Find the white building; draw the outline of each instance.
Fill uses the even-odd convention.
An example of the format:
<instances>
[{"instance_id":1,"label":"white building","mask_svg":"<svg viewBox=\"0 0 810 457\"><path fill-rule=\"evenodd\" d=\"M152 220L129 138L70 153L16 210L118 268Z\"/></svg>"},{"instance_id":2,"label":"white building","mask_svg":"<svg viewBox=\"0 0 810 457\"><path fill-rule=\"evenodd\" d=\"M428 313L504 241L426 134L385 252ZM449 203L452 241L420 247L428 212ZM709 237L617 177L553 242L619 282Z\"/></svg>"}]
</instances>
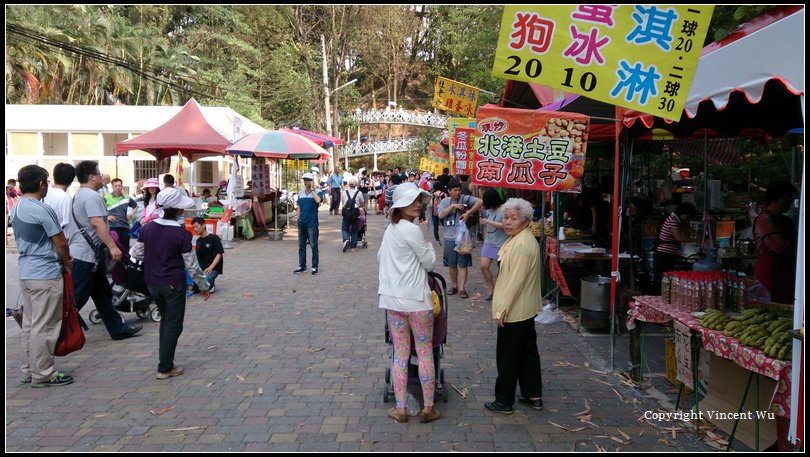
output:
<instances>
[{"instance_id":1,"label":"white building","mask_svg":"<svg viewBox=\"0 0 810 457\"><path fill-rule=\"evenodd\" d=\"M138 180L157 177L157 162L151 154L139 150L131 151L125 156L115 157L115 144L156 128L166 122L181 110L183 106L149 106L43 105L5 105L5 180L17 177L17 171L25 165L36 164L52 173L54 165L61 162L76 164L83 160L98 160L100 172L123 180L126 193L134 194ZM205 187L215 192L220 181L229 177L232 158L223 156L202 158L189 164L184 161L183 183L187 185L193 184L192 192L201 193ZM235 119L241 120L241 135L267 130L227 107L200 107L209 124L226 138L233 138ZM172 158L171 173L176 175L177 158ZM74 181L71 194L80 186Z\"/></svg>"}]
</instances>

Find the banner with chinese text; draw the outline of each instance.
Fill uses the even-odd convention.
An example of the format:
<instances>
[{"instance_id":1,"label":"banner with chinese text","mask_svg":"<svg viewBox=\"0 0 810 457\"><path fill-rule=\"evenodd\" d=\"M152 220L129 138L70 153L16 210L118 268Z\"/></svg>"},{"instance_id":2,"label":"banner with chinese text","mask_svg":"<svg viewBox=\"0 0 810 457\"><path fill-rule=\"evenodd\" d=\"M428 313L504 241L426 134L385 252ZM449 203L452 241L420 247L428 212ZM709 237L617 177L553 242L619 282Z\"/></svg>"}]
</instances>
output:
<instances>
[{"instance_id":1,"label":"banner with chinese text","mask_svg":"<svg viewBox=\"0 0 810 457\"><path fill-rule=\"evenodd\" d=\"M479 92L478 88L445 78L441 77L437 77L434 89L434 93L433 106L442 110L458 113L463 116L470 117L475 116L478 103Z\"/></svg>"},{"instance_id":2,"label":"banner with chinese text","mask_svg":"<svg viewBox=\"0 0 810 457\"><path fill-rule=\"evenodd\" d=\"M580 192L582 187L581 179L584 174L588 130L590 117L581 114L549 111L513 109L488 105L479 108L476 129L477 145L474 151L472 183L483 186L518 188L549 191Z\"/></svg>"},{"instance_id":3,"label":"banner with chinese text","mask_svg":"<svg viewBox=\"0 0 810 457\"><path fill-rule=\"evenodd\" d=\"M450 158L448 153L444 152L444 148L438 143L430 143L428 146L428 160L430 167L421 171L430 171L436 176L442 174L443 168L450 168Z\"/></svg>"},{"instance_id":4,"label":"banner with chinese text","mask_svg":"<svg viewBox=\"0 0 810 457\"><path fill-rule=\"evenodd\" d=\"M475 128L465 128L457 127L453 133L452 142L453 147L452 154L453 167L450 173L456 175L471 175L473 167L472 164L472 154L474 150L475 140Z\"/></svg>"},{"instance_id":5,"label":"banner with chinese text","mask_svg":"<svg viewBox=\"0 0 810 457\"><path fill-rule=\"evenodd\" d=\"M474 136L474 130L476 125L475 118L448 118L447 124L448 126L448 142L450 154L450 173L455 175L459 174L463 174L467 175L471 174L472 164L471 150L473 146L471 134ZM456 153L454 148L455 134L456 128L473 129L472 133L468 132L464 134L465 138L462 142L462 147L466 151L462 153L467 157L461 159L467 161L460 168L466 170L466 172L456 172Z\"/></svg>"},{"instance_id":6,"label":"banner with chinese text","mask_svg":"<svg viewBox=\"0 0 810 457\"><path fill-rule=\"evenodd\" d=\"M310 167L308 160L284 159L284 167L287 169L292 170L309 171Z\"/></svg>"},{"instance_id":7,"label":"banner with chinese text","mask_svg":"<svg viewBox=\"0 0 810 457\"><path fill-rule=\"evenodd\" d=\"M590 98L676 121L680 119L713 12L714 5L553 5L518 5L504 8L493 71L495 77L535 83L586 96Z\"/></svg>"}]
</instances>

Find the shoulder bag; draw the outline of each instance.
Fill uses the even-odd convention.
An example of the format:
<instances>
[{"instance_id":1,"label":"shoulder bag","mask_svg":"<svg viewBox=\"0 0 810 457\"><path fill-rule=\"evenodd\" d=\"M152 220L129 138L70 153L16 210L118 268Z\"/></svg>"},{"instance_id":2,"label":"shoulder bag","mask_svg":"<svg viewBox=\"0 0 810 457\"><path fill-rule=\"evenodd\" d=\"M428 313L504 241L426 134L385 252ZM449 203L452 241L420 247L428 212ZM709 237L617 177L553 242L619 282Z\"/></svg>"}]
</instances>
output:
<instances>
[{"instance_id":1,"label":"shoulder bag","mask_svg":"<svg viewBox=\"0 0 810 457\"><path fill-rule=\"evenodd\" d=\"M75 295L73 289L73 284L71 276L69 272L64 272L63 277L64 288L63 291L63 308L61 330L54 351L54 356L63 356L82 349L85 342L85 336L80 325L78 312L75 306Z\"/></svg>"}]
</instances>

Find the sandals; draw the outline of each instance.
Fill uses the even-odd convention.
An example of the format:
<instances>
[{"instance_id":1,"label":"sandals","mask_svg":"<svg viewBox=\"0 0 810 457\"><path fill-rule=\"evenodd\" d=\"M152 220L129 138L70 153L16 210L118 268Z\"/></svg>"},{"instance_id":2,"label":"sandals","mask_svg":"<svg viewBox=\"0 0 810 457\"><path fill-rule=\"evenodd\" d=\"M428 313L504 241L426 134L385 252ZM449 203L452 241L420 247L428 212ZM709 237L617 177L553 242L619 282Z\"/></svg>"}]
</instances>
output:
<instances>
[{"instance_id":1,"label":"sandals","mask_svg":"<svg viewBox=\"0 0 810 457\"><path fill-rule=\"evenodd\" d=\"M469 298L469 296L466 290L461 290L459 293L460 298L465 299Z\"/></svg>"},{"instance_id":2,"label":"sandals","mask_svg":"<svg viewBox=\"0 0 810 457\"><path fill-rule=\"evenodd\" d=\"M455 287L450 287L446 292L447 295L454 295L458 293L460 291Z\"/></svg>"},{"instance_id":3,"label":"sandals","mask_svg":"<svg viewBox=\"0 0 810 457\"><path fill-rule=\"evenodd\" d=\"M402 411L395 407L394 407L387 410L387 415L392 418L397 422L404 423L408 421L408 416L406 412Z\"/></svg>"},{"instance_id":4,"label":"sandals","mask_svg":"<svg viewBox=\"0 0 810 457\"><path fill-rule=\"evenodd\" d=\"M440 413L434 409L429 410L423 410L419 413L418 417L420 423L428 423L436 420L441 417Z\"/></svg>"}]
</instances>

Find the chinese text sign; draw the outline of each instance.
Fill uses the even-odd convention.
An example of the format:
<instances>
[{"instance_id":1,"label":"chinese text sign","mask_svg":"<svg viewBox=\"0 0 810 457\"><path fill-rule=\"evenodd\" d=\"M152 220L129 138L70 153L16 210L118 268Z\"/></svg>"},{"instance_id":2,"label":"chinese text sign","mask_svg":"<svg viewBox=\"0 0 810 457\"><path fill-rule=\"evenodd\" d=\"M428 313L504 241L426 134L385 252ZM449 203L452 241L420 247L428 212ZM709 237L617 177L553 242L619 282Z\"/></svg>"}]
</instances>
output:
<instances>
[{"instance_id":1,"label":"chinese text sign","mask_svg":"<svg viewBox=\"0 0 810 457\"><path fill-rule=\"evenodd\" d=\"M433 106L439 109L457 113L463 116L470 117L475 116L478 102L479 92L478 88L455 81L441 77L437 77L434 90Z\"/></svg>"},{"instance_id":2,"label":"chinese text sign","mask_svg":"<svg viewBox=\"0 0 810 457\"><path fill-rule=\"evenodd\" d=\"M472 158L471 154L474 143L475 118L448 118L448 139L450 155L450 164L451 174L457 175L458 174L470 175L472 168ZM456 129L467 129L460 137L456 134ZM458 140L459 150L456 150L456 143ZM460 163L456 162L459 160L463 161ZM456 168L458 163L458 169Z\"/></svg>"},{"instance_id":3,"label":"chinese text sign","mask_svg":"<svg viewBox=\"0 0 810 457\"><path fill-rule=\"evenodd\" d=\"M581 192L581 179L584 174L589 117L581 114L574 113L512 109L487 105L479 108L476 120L476 146L474 150L472 181L476 185L552 191Z\"/></svg>"},{"instance_id":4,"label":"chinese text sign","mask_svg":"<svg viewBox=\"0 0 810 457\"><path fill-rule=\"evenodd\" d=\"M712 5L565 5L561 6L522 5L505 7L492 75L497 77L540 84L675 121L679 121L714 9Z\"/></svg>"}]
</instances>

